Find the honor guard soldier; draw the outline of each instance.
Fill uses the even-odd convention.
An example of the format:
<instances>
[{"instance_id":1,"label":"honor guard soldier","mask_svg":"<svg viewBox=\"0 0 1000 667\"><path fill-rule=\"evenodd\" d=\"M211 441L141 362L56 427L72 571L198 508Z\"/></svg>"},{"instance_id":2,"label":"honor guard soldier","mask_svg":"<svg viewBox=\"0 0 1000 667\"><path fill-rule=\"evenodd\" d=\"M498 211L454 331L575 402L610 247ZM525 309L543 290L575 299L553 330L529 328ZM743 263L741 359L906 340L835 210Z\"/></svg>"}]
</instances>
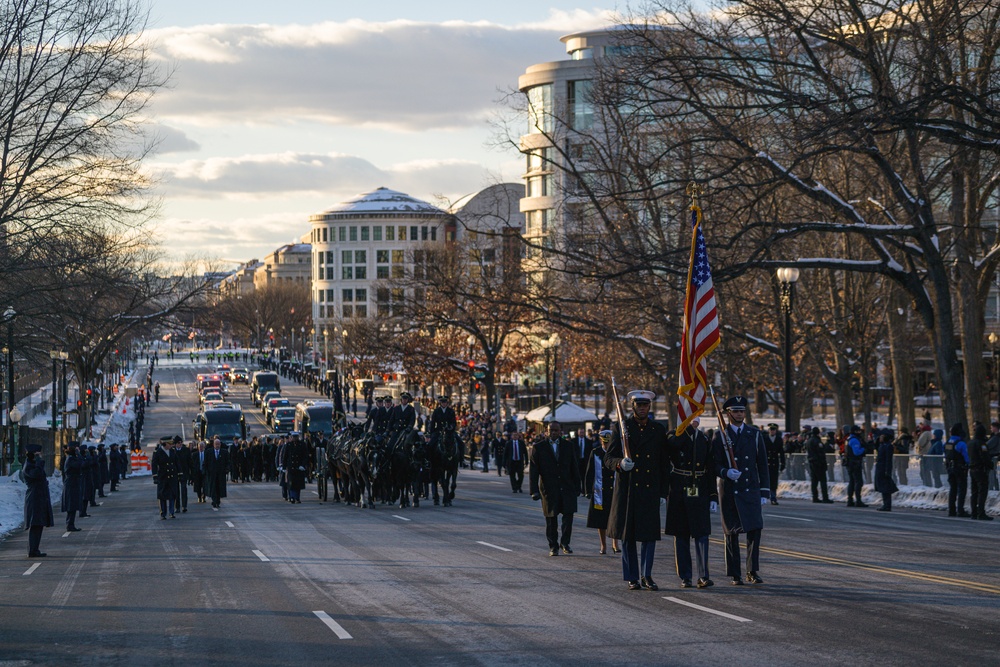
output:
<instances>
[{"instance_id":1,"label":"honor guard soldier","mask_svg":"<svg viewBox=\"0 0 1000 667\"><path fill-rule=\"evenodd\" d=\"M711 512L717 512L718 495L717 481L711 444L703 432L698 428L700 420L696 417L680 436L671 433L667 440L667 456L671 466L667 499L665 534L674 536L675 564L682 588L692 588L692 566L690 542L694 539L698 573L697 588L705 588L714 585L709 575L708 560L709 536L711 532Z\"/></svg>"},{"instance_id":2,"label":"honor guard soldier","mask_svg":"<svg viewBox=\"0 0 1000 667\"><path fill-rule=\"evenodd\" d=\"M389 417L389 432L395 434L413 428L416 421L416 412L414 408L411 404L412 400L412 395L408 392L403 391L400 395L400 405L394 406L391 411Z\"/></svg>"},{"instance_id":3,"label":"honor guard soldier","mask_svg":"<svg viewBox=\"0 0 1000 667\"><path fill-rule=\"evenodd\" d=\"M633 413L615 432L610 448L605 456L604 465L617 473L608 526L608 535L622 542L623 579L627 581L629 590L659 590L651 576L655 550L655 542L660 540L660 499L666 495L668 460L666 452L666 427L648 417L654 395L652 391L637 390L629 393L628 398L632 405ZM622 435L622 428L626 433L630 458L625 457Z\"/></svg>"},{"instance_id":4,"label":"honor guard soldier","mask_svg":"<svg viewBox=\"0 0 1000 667\"><path fill-rule=\"evenodd\" d=\"M450 397L442 395L437 398L437 406L432 413L429 426L432 440L431 444L435 445L442 432L449 430L453 431L457 429L457 418L455 412L450 406Z\"/></svg>"},{"instance_id":5,"label":"honor guard soldier","mask_svg":"<svg viewBox=\"0 0 1000 667\"><path fill-rule=\"evenodd\" d=\"M377 433L381 432L381 425L384 413L382 405L383 401L383 397L379 396L374 398L374 406L369 409L365 425L365 430L369 432Z\"/></svg>"},{"instance_id":6,"label":"honor guard soldier","mask_svg":"<svg viewBox=\"0 0 1000 667\"><path fill-rule=\"evenodd\" d=\"M770 500L772 505L778 505L777 494L777 481L780 472L784 471L786 464L784 448L784 444L776 424L772 423L767 425L767 432L764 436L764 441L767 453L768 468L769 478L774 488Z\"/></svg>"},{"instance_id":7,"label":"honor guard soldier","mask_svg":"<svg viewBox=\"0 0 1000 667\"><path fill-rule=\"evenodd\" d=\"M723 408L729 415L730 423L723 432L717 432L713 444L713 455L717 473L723 482L720 500L726 547L725 556L727 576L731 577L733 585L741 585L743 581L741 574L739 532L747 533L746 582L755 584L764 583L758 574L760 541L763 522L761 507L769 501L770 493L766 450L763 437L758 429L744 423L748 402L744 396L733 396L725 402Z\"/></svg>"}]
</instances>

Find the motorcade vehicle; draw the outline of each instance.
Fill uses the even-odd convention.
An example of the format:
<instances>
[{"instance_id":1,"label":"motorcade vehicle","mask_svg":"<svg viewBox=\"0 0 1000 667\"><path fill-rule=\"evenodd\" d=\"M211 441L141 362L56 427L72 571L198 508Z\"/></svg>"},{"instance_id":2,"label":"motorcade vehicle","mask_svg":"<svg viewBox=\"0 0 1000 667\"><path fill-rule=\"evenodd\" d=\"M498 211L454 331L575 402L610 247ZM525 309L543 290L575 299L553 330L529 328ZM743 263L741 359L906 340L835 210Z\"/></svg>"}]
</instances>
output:
<instances>
[{"instance_id":1,"label":"motorcade vehicle","mask_svg":"<svg viewBox=\"0 0 1000 667\"><path fill-rule=\"evenodd\" d=\"M296 408L293 406L283 406L275 408L271 421L271 426L274 433L287 433L294 430Z\"/></svg>"},{"instance_id":2,"label":"motorcade vehicle","mask_svg":"<svg viewBox=\"0 0 1000 667\"><path fill-rule=\"evenodd\" d=\"M230 442L236 438L246 439L246 425L243 411L237 406L230 404L229 407L218 406L202 410L193 421L195 434L198 439L209 440L218 437L225 442Z\"/></svg>"},{"instance_id":3,"label":"motorcade vehicle","mask_svg":"<svg viewBox=\"0 0 1000 667\"><path fill-rule=\"evenodd\" d=\"M245 384L249 385L250 381L250 373L248 369L244 368L233 369L231 376L231 384Z\"/></svg>"},{"instance_id":4,"label":"motorcade vehicle","mask_svg":"<svg viewBox=\"0 0 1000 667\"><path fill-rule=\"evenodd\" d=\"M224 396L220 392L213 390L209 389L204 392L201 396L201 404L212 401L219 402L224 402Z\"/></svg>"},{"instance_id":5,"label":"motorcade vehicle","mask_svg":"<svg viewBox=\"0 0 1000 667\"><path fill-rule=\"evenodd\" d=\"M292 403L287 399L282 397L278 397L276 398L272 398L268 400L264 407L264 415L266 423L270 426L274 410L278 407L294 407Z\"/></svg>"},{"instance_id":6,"label":"motorcade vehicle","mask_svg":"<svg viewBox=\"0 0 1000 667\"><path fill-rule=\"evenodd\" d=\"M267 402L274 398L282 398L280 391L270 391L263 394L260 399L259 404L262 414L266 414Z\"/></svg>"},{"instance_id":7,"label":"motorcade vehicle","mask_svg":"<svg viewBox=\"0 0 1000 667\"><path fill-rule=\"evenodd\" d=\"M251 382L251 389L255 406L260 405L263 395L270 391L280 391L280 382L278 374L273 371L258 371L253 374Z\"/></svg>"}]
</instances>

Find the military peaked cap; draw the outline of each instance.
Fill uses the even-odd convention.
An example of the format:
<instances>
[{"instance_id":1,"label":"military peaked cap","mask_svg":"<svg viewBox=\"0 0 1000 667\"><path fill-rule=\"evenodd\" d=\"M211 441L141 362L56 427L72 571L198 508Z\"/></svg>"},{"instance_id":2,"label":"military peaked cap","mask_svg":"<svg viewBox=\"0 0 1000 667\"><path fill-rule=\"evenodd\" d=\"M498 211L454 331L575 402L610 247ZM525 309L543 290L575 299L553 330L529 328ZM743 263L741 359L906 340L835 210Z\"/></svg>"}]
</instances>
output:
<instances>
[{"instance_id":1,"label":"military peaked cap","mask_svg":"<svg viewBox=\"0 0 1000 667\"><path fill-rule=\"evenodd\" d=\"M653 401L655 397L655 393L647 390L634 390L628 393L627 398L633 403L649 403Z\"/></svg>"},{"instance_id":2,"label":"military peaked cap","mask_svg":"<svg viewBox=\"0 0 1000 667\"><path fill-rule=\"evenodd\" d=\"M738 395L734 395L726 400L723 406L723 410L732 410L730 409L745 410L748 408L748 401L746 397Z\"/></svg>"}]
</instances>

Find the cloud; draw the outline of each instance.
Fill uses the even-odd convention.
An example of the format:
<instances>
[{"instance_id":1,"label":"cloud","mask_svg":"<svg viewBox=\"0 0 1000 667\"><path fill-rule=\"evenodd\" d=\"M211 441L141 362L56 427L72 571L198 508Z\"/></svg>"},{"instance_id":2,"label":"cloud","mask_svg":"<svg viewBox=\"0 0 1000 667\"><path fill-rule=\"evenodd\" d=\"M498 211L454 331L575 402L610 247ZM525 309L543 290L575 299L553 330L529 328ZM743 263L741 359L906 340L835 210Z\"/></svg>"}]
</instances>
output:
<instances>
[{"instance_id":1,"label":"cloud","mask_svg":"<svg viewBox=\"0 0 1000 667\"><path fill-rule=\"evenodd\" d=\"M307 120L333 124L377 127L403 131L465 127L482 123L493 111L499 90L515 87L518 76L531 64L565 58L557 38L568 32L607 25L610 17L606 12L552 12L545 21L512 27L486 22L462 22L428 23L402 20L376 23L358 20L301 25L212 25L154 30L149 33L156 54L174 72L170 87L159 93L154 104L159 116L175 123L208 125L239 124L279 124Z\"/></svg>"},{"instance_id":2,"label":"cloud","mask_svg":"<svg viewBox=\"0 0 1000 667\"><path fill-rule=\"evenodd\" d=\"M158 240L176 257L202 255L213 258L228 258L241 262L254 258L259 258L286 243L296 242L311 230L307 216L300 212L283 212L254 217L240 217L225 221L209 218L180 218L172 217L162 220L156 231Z\"/></svg>"},{"instance_id":3,"label":"cloud","mask_svg":"<svg viewBox=\"0 0 1000 667\"><path fill-rule=\"evenodd\" d=\"M152 137L155 142L155 153L160 155L183 152L194 152L200 150L201 146L196 142L188 137L183 131L168 125L160 124L151 124L144 128L146 135Z\"/></svg>"},{"instance_id":4,"label":"cloud","mask_svg":"<svg viewBox=\"0 0 1000 667\"><path fill-rule=\"evenodd\" d=\"M360 192L384 186L423 198L447 191L446 195L459 195L486 187L490 177L483 165L465 160L423 160L397 164L384 169L361 157L333 153L329 154L285 152L281 153L200 159L171 164L153 165L161 178L160 192L168 197L249 199L271 198L277 195L325 195L342 198L332 200L331 205Z\"/></svg>"}]
</instances>

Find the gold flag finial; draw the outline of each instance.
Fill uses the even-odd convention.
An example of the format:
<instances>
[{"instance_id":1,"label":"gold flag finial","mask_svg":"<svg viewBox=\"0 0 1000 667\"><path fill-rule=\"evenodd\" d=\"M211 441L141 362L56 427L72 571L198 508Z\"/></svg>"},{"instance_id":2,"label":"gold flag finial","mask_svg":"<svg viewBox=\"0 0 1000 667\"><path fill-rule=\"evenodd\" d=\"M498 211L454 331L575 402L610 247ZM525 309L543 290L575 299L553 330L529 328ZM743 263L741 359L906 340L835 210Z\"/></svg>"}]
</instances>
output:
<instances>
[{"instance_id":1,"label":"gold flag finial","mask_svg":"<svg viewBox=\"0 0 1000 667\"><path fill-rule=\"evenodd\" d=\"M687 186L685 191L688 197L690 198L692 207L698 207L700 194L702 193L702 189L700 185L694 181L691 181Z\"/></svg>"}]
</instances>

